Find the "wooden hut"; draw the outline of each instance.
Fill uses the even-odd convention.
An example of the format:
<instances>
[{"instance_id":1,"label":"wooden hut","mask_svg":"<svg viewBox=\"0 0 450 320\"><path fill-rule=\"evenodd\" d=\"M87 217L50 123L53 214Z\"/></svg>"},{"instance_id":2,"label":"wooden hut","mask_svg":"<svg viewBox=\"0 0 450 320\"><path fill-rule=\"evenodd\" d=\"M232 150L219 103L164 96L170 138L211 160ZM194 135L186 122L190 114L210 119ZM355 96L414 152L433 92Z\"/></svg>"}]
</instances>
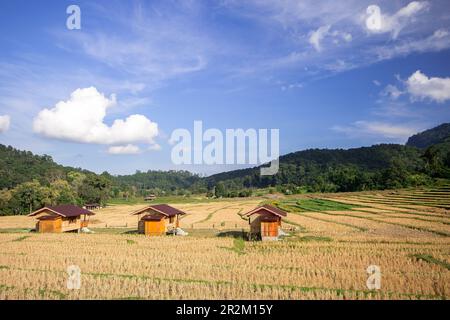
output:
<instances>
[{"instance_id":1,"label":"wooden hut","mask_svg":"<svg viewBox=\"0 0 450 320\"><path fill-rule=\"evenodd\" d=\"M149 195L145 197L144 196L144 201L152 201L156 199L156 195L152 194Z\"/></svg>"},{"instance_id":2,"label":"wooden hut","mask_svg":"<svg viewBox=\"0 0 450 320\"><path fill-rule=\"evenodd\" d=\"M50 206L44 207L28 215L28 216L35 217L38 221L36 224L36 231L42 233L58 233L70 231L80 231L81 228L88 226L89 218L94 213L86 209L84 209L74 205L60 205L56 206Z\"/></svg>"},{"instance_id":3,"label":"wooden hut","mask_svg":"<svg viewBox=\"0 0 450 320\"><path fill-rule=\"evenodd\" d=\"M271 240L278 240L279 236L279 229L281 228L281 224L282 218L287 216L286 212L280 209L270 205L265 205L258 207L249 212L244 215L249 218L250 230L250 238L259 237L264 241Z\"/></svg>"},{"instance_id":4,"label":"wooden hut","mask_svg":"<svg viewBox=\"0 0 450 320\"><path fill-rule=\"evenodd\" d=\"M186 213L166 204L160 204L158 205L151 205L143 208L132 213L132 215L138 215L138 231L139 233L151 236L157 236L164 235L171 230L179 227L179 216L183 215Z\"/></svg>"},{"instance_id":5,"label":"wooden hut","mask_svg":"<svg viewBox=\"0 0 450 320\"><path fill-rule=\"evenodd\" d=\"M101 207L99 203L88 203L90 204L85 204L83 208L87 209L88 210L93 210L100 209L100 207Z\"/></svg>"}]
</instances>

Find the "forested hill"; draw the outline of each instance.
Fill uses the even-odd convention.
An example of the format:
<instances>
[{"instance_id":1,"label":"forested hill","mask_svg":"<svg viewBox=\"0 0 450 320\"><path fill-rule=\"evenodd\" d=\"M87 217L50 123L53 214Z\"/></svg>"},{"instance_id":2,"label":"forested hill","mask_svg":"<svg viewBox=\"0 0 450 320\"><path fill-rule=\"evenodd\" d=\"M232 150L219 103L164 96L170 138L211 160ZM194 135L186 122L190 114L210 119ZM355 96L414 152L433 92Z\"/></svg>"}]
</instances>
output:
<instances>
[{"instance_id":1,"label":"forested hill","mask_svg":"<svg viewBox=\"0 0 450 320\"><path fill-rule=\"evenodd\" d=\"M191 193L206 193L220 197L247 196L256 188L275 188L283 193L312 192L333 192L396 188L429 184L436 178L450 178L450 124L445 124L418 134L409 139L407 145L385 144L349 149L313 149L295 152L280 157L280 170L276 175L261 177L259 167L220 173L204 178L186 171L157 171L137 172L131 175L113 176L106 172L98 175L89 171L60 165L56 163L47 155L39 156L27 151L20 151L8 146L0 145L0 214L12 214L32 208L40 208L43 204L105 202L110 198L125 198L142 197L149 194L164 195L187 195Z\"/></svg>"},{"instance_id":2,"label":"forested hill","mask_svg":"<svg viewBox=\"0 0 450 320\"><path fill-rule=\"evenodd\" d=\"M288 154L280 157L280 169L277 175L265 177L260 177L259 167L235 171L221 173L205 178L209 186L221 183L225 184L225 189L247 187L265 187L283 185L290 185L290 188L302 188L307 191L342 191L363 190L383 188L401 187L408 177L412 179L423 179L419 175L425 172L426 163L422 156L422 151L414 147L392 144L382 144L369 147L364 147L345 150L341 149L311 149Z\"/></svg>"},{"instance_id":3,"label":"forested hill","mask_svg":"<svg viewBox=\"0 0 450 320\"><path fill-rule=\"evenodd\" d=\"M150 170L146 172L137 171L135 174L129 175L121 175L111 178L117 185L122 187L129 186L133 186L139 189L145 189L143 190L154 189L152 193L157 193L163 191L174 191L178 189L188 189L201 180L199 176L188 171L174 171L176 170L162 171Z\"/></svg>"},{"instance_id":4,"label":"forested hill","mask_svg":"<svg viewBox=\"0 0 450 320\"><path fill-rule=\"evenodd\" d=\"M89 171L60 165L54 162L51 156L45 155L42 156L36 155L29 151L24 151L18 150L10 146L0 145L0 189L8 188L12 188L19 184L30 181L36 180L43 184L45 184L58 179L66 179L68 172L75 171L90 173Z\"/></svg>"},{"instance_id":5,"label":"forested hill","mask_svg":"<svg viewBox=\"0 0 450 320\"><path fill-rule=\"evenodd\" d=\"M407 142L406 145L415 147L420 148L426 148L431 146L437 144L445 142L450 142L450 123L445 123L436 127L416 134L410 137Z\"/></svg>"}]
</instances>

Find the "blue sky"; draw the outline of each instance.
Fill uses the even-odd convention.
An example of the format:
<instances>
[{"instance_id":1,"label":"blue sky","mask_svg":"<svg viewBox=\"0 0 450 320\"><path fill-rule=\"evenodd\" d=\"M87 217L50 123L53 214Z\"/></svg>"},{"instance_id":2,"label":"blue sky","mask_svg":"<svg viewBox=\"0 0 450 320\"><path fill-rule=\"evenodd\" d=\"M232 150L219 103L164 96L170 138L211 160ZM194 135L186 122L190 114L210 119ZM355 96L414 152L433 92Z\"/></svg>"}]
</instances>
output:
<instances>
[{"instance_id":1,"label":"blue sky","mask_svg":"<svg viewBox=\"0 0 450 320\"><path fill-rule=\"evenodd\" d=\"M244 1L39 1L3 0L0 4L0 143L42 154L49 154L59 163L101 172L106 170L114 174L132 173L136 170L161 169L186 169L204 174L234 169L234 166L175 166L171 160L170 133L177 128L192 129L194 120L202 120L204 128L255 128L280 129L280 154L311 148L348 148L383 143L404 143L410 134L450 121L450 6L447 1L340 1L338 7L335 1L254 0ZM81 30L68 30L66 8L73 3L81 8Z\"/></svg>"}]
</instances>

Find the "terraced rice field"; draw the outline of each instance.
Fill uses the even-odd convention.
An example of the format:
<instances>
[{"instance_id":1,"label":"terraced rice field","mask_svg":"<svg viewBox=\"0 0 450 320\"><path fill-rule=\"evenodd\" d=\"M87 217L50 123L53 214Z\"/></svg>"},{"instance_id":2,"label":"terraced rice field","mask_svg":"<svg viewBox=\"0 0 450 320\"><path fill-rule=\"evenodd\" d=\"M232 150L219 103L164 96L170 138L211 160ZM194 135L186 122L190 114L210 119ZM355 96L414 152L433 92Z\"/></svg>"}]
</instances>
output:
<instances>
[{"instance_id":1,"label":"terraced rice field","mask_svg":"<svg viewBox=\"0 0 450 320\"><path fill-rule=\"evenodd\" d=\"M447 205L450 198L450 187L431 189L291 196L273 200L260 198L224 200L201 203L188 203L174 205L188 213L181 221L181 226L191 233L186 237L156 237L150 238L132 233L138 221L129 213L143 206L114 206L99 210L92 223L96 234L42 234L9 232L0 234L0 299L449 299L450 292L450 217ZM252 242L225 236L229 233L239 237L242 229L248 230L248 223L240 216L262 202L270 202L289 212L283 226L291 235L278 242ZM69 290L67 268L72 264L81 269L81 285L79 290ZM366 283L369 276L366 270L369 265L379 266L381 273L381 288L369 289ZM0 217L0 228L21 228L28 217ZM209 230L208 235L197 230Z\"/></svg>"}]
</instances>

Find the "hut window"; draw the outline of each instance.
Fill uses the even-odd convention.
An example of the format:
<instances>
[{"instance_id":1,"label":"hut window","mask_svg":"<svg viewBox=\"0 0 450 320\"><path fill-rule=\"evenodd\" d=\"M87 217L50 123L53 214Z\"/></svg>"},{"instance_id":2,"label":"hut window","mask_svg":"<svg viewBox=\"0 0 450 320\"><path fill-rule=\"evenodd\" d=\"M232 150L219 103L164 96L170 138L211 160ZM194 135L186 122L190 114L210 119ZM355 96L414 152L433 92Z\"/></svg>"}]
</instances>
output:
<instances>
[{"instance_id":1,"label":"hut window","mask_svg":"<svg viewBox=\"0 0 450 320\"><path fill-rule=\"evenodd\" d=\"M173 216L169 218L169 223L173 223L175 218Z\"/></svg>"}]
</instances>

